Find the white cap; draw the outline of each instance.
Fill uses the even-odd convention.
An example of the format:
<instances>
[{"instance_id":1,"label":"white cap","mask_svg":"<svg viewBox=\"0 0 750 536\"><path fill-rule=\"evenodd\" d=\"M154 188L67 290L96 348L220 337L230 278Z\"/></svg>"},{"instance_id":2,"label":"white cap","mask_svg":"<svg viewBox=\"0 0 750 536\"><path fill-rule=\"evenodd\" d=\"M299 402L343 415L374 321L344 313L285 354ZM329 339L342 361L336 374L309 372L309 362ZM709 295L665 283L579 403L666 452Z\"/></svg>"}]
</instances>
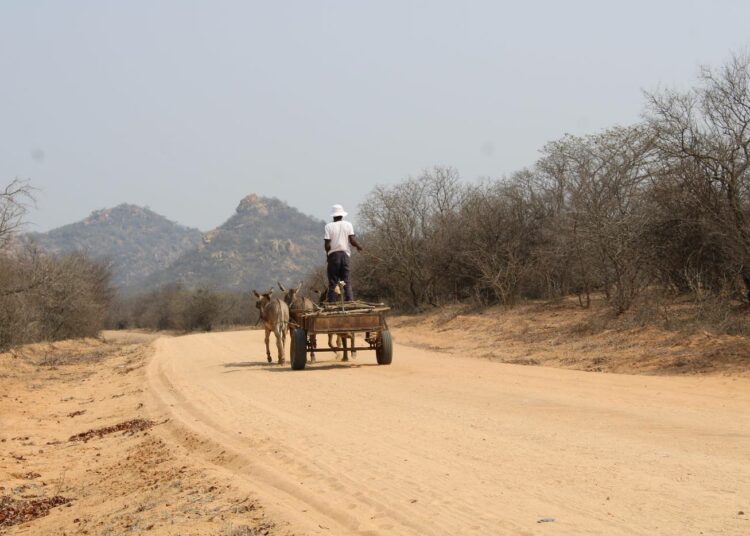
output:
<instances>
[{"instance_id":1,"label":"white cap","mask_svg":"<svg viewBox=\"0 0 750 536\"><path fill-rule=\"evenodd\" d=\"M343 217L347 216L348 213L344 210L343 206L339 204L336 204L332 205L332 210L331 217L339 217L339 216Z\"/></svg>"}]
</instances>

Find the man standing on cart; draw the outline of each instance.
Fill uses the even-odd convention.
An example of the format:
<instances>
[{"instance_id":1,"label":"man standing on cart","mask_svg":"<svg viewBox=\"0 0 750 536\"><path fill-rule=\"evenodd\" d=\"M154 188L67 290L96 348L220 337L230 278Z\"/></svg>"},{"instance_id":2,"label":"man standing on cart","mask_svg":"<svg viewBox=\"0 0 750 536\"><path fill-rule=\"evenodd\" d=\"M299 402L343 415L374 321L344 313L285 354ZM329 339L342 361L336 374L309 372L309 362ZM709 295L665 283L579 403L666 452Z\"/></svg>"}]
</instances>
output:
<instances>
[{"instance_id":1,"label":"man standing on cart","mask_svg":"<svg viewBox=\"0 0 750 536\"><path fill-rule=\"evenodd\" d=\"M328 294L327 301L332 302L336 301L336 287L340 280L344 282L344 297L346 301L353 301L353 293L350 278L350 267L351 245L361 252L363 248L356 238L352 224L343 219L347 214L339 203L332 206L332 221L325 226L324 244L327 255Z\"/></svg>"}]
</instances>

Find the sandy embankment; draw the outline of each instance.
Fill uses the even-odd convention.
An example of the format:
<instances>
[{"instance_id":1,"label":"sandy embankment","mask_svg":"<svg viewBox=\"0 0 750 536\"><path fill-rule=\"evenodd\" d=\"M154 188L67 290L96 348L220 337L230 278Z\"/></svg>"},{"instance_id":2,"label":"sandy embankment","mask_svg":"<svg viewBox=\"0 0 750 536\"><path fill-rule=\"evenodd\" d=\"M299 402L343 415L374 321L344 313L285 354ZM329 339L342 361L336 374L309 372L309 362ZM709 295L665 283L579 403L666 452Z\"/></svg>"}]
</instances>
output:
<instances>
[{"instance_id":1,"label":"sandy embankment","mask_svg":"<svg viewBox=\"0 0 750 536\"><path fill-rule=\"evenodd\" d=\"M582 309L572 297L555 304L544 302L523 303L511 309L499 307L476 310L463 305L445 306L420 315L391 318L391 327L396 329L401 343L433 351L467 356L505 363L528 365L539 365L597 372L682 375L707 374L729 374L750 377L750 337L712 332L710 324L698 325L694 320L697 311L692 303L674 304L666 313L660 310L657 315L644 320L634 311L616 318L600 297L593 303L591 309Z\"/></svg>"}]
</instances>

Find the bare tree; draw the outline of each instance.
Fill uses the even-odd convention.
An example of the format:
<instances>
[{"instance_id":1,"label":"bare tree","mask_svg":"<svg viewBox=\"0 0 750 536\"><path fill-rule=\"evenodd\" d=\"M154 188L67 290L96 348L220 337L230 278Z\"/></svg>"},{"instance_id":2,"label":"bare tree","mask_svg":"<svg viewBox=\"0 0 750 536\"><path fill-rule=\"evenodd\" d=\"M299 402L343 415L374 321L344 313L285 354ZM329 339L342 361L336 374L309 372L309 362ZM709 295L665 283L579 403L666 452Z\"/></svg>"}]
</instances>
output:
<instances>
[{"instance_id":1,"label":"bare tree","mask_svg":"<svg viewBox=\"0 0 750 536\"><path fill-rule=\"evenodd\" d=\"M559 195L568 228L566 233L577 270L583 282L587 303L592 284L600 285L618 313L625 311L643 286L648 282L648 253L643 247L643 232L650 218L644 201L651 177L650 159L652 155L652 143L649 131L643 127L615 128L598 135L585 137L568 136L546 147L547 159L557 163L557 167L548 172L555 175L561 191Z\"/></svg>"},{"instance_id":2,"label":"bare tree","mask_svg":"<svg viewBox=\"0 0 750 536\"><path fill-rule=\"evenodd\" d=\"M746 296L750 303L750 54L740 54L734 56L717 71L706 66L701 70L699 86L686 93L669 91L648 95L650 107L649 117L666 170L692 196L692 200L712 219L715 233L721 233L734 259L735 269L744 281Z\"/></svg>"},{"instance_id":3,"label":"bare tree","mask_svg":"<svg viewBox=\"0 0 750 536\"><path fill-rule=\"evenodd\" d=\"M366 245L365 259L357 264L357 270L366 274L363 279L376 283L384 294L410 303L413 308L418 308L425 303L436 303L438 295L437 285L446 272L442 269L451 261L450 247L445 244L438 245L438 238L459 205L461 193L458 174L454 169L437 167L423 173L419 178L410 178L392 187L377 186L360 206L360 214ZM378 288L371 288L369 292L376 292Z\"/></svg>"},{"instance_id":4,"label":"bare tree","mask_svg":"<svg viewBox=\"0 0 750 536\"><path fill-rule=\"evenodd\" d=\"M26 215L30 204L34 203L33 190L28 181L15 179L0 191L0 251L6 248L14 235L22 225L24 216Z\"/></svg>"},{"instance_id":5,"label":"bare tree","mask_svg":"<svg viewBox=\"0 0 750 536\"><path fill-rule=\"evenodd\" d=\"M476 185L466 197L461 214L461 227L464 232L461 241L460 254L467 259L469 272L472 276L476 297L481 301L497 301L510 307L516 302L529 275L534 270L532 252L537 244L539 236L537 215L529 198L529 193L519 179L522 174L515 174L509 181ZM491 296L485 295L486 290Z\"/></svg>"}]
</instances>

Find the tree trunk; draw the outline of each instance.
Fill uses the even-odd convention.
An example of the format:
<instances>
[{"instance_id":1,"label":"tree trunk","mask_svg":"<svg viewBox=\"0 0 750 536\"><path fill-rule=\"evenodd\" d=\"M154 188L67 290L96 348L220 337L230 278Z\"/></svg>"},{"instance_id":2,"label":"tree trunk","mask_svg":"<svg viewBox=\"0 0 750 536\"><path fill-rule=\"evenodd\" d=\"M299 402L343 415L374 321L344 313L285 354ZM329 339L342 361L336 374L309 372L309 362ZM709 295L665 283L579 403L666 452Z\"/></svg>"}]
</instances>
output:
<instances>
[{"instance_id":1,"label":"tree trunk","mask_svg":"<svg viewBox=\"0 0 750 536\"><path fill-rule=\"evenodd\" d=\"M749 306L750 304L750 268L743 268L742 275L743 280L745 285L746 294L746 298Z\"/></svg>"}]
</instances>

